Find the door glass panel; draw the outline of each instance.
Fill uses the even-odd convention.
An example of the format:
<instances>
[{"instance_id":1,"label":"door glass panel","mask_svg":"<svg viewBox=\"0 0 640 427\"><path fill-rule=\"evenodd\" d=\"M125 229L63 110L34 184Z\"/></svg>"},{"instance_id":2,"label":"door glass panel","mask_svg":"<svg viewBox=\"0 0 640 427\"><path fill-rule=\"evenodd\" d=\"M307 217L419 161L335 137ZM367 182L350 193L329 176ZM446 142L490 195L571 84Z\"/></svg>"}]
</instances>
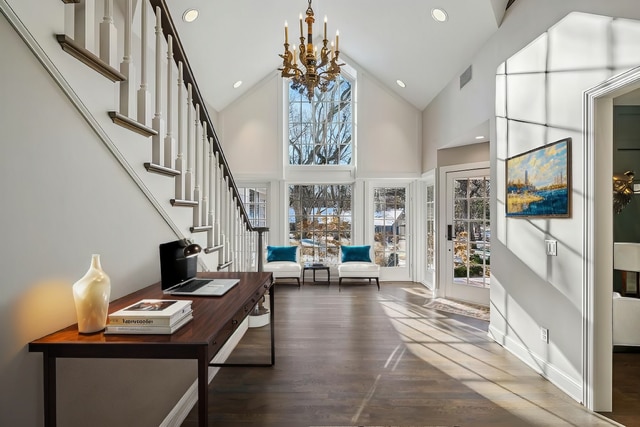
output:
<instances>
[{"instance_id":1,"label":"door glass panel","mask_svg":"<svg viewBox=\"0 0 640 427\"><path fill-rule=\"evenodd\" d=\"M459 201L458 199L454 201L454 218L457 219L464 219L468 218L468 200L464 199L460 199Z\"/></svg>"},{"instance_id":2,"label":"door glass panel","mask_svg":"<svg viewBox=\"0 0 640 427\"><path fill-rule=\"evenodd\" d=\"M453 222L454 227L453 244L453 273L454 283L482 287L489 287L490 265L490 230L489 193L490 187L488 178L484 177L454 179Z\"/></svg>"},{"instance_id":3,"label":"door glass panel","mask_svg":"<svg viewBox=\"0 0 640 427\"><path fill-rule=\"evenodd\" d=\"M427 190L426 199L426 266L427 270L431 269L431 270L435 269L435 197L434 193L435 189L435 185L430 185L425 189Z\"/></svg>"},{"instance_id":4,"label":"door glass panel","mask_svg":"<svg viewBox=\"0 0 640 427\"><path fill-rule=\"evenodd\" d=\"M454 197L455 199L466 198L467 196L467 180L465 179L461 180L457 178L454 182Z\"/></svg>"},{"instance_id":5,"label":"door glass panel","mask_svg":"<svg viewBox=\"0 0 640 427\"><path fill-rule=\"evenodd\" d=\"M464 221L455 221L454 224L453 249L454 254L453 258L454 282L459 282L461 277L463 281L466 281L467 273L466 267L468 262L468 224Z\"/></svg>"},{"instance_id":6,"label":"door glass panel","mask_svg":"<svg viewBox=\"0 0 640 427\"><path fill-rule=\"evenodd\" d=\"M405 205L405 187L398 188L374 188L374 248L375 262L379 265L385 267L402 267L406 266L406 228Z\"/></svg>"}]
</instances>

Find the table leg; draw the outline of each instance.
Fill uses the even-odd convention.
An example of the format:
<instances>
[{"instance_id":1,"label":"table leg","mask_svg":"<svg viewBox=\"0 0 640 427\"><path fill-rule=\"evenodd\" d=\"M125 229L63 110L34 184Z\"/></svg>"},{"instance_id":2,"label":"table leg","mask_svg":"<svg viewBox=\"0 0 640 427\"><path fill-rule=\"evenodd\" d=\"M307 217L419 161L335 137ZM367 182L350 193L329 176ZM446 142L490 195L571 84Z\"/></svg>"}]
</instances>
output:
<instances>
[{"instance_id":1,"label":"table leg","mask_svg":"<svg viewBox=\"0 0 640 427\"><path fill-rule=\"evenodd\" d=\"M269 299L270 311L271 347L271 365L272 367L275 363L275 314L274 316L275 310L275 297L274 292L276 287L272 285L269 290L269 294L270 298Z\"/></svg>"},{"instance_id":2,"label":"table leg","mask_svg":"<svg viewBox=\"0 0 640 427\"><path fill-rule=\"evenodd\" d=\"M48 351L43 351L43 369L44 391L44 419L46 427L55 427L57 419L56 408L56 357L50 354Z\"/></svg>"},{"instance_id":3,"label":"table leg","mask_svg":"<svg viewBox=\"0 0 640 427\"><path fill-rule=\"evenodd\" d=\"M208 370L209 362L206 349L201 349L198 358L198 425L201 427L207 427L208 421Z\"/></svg>"}]
</instances>

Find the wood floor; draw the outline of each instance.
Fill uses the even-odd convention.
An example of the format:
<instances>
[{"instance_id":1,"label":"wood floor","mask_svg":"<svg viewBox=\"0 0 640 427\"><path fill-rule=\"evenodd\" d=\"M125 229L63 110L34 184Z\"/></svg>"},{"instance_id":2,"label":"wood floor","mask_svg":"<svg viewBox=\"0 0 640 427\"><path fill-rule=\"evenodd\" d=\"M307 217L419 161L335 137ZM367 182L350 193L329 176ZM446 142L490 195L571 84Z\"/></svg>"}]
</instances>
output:
<instances>
[{"instance_id":1,"label":"wood floor","mask_svg":"<svg viewBox=\"0 0 640 427\"><path fill-rule=\"evenodd\" d=\"M300 288L283 284L276 285L276 363L274 367L225 367L220 370L209 386L209 425L226 427L245 426L278 427L311 426L607 426L619 424L585 409L487 337L487 322L424 307L431 297L423 286L414 283L384 282L379 292L374 285L344 284L340 293L336 285L305 285ZM259 345L268 340L269 327L251 329L232 357L235 362L265 362L269 353ZM197 414L194 407L182 427L197 426ZM626 420L627 426L640 425L640 413Z\"/></svg>"}]
</instances>

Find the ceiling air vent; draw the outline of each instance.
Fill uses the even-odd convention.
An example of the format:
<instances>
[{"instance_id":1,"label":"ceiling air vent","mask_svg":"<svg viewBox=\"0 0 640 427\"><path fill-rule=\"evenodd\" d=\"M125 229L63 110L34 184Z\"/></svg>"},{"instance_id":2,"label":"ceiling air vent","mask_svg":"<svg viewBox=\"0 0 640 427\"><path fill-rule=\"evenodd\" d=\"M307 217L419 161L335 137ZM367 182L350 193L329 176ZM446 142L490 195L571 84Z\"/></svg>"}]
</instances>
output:
<instances>
[{"instance_id":1,"label":"ceiling air vent","mask_svg":"<svg viewBox=\"0 0 640 427\"><path fill-rule=\"evenodd\" d=\"M472 66L470 65L460 76L460 89L462 89L472 78Z\"/></svg>"}]
</instances>

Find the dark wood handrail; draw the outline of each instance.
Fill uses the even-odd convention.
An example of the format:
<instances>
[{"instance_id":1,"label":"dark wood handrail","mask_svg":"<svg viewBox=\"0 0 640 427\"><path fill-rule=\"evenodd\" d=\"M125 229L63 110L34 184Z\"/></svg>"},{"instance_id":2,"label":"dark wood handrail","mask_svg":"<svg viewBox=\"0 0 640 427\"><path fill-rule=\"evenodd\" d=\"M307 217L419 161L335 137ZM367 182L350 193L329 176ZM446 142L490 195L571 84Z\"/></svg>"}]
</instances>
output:
<instances>
[{"instance_id":1,"label":"dark wood handrail","mask_svg":"<svg viewBox=\"0 0 640 427\"><path fill-rule=\"evenodd\" d=\"M200 104L200 112L207 126L207 135L211 136L213 140L213 151L219 153L219 163L222 167L224 176L229 177L229 187L233 192L235 196L246 226L249 231L255 231L243 204L238 190L227 161L225 157L211 119L196 81L185 51L179 37L165 0L149 0L155 14L157 6L161 11L161 19L162 29L165 39L168 40L168 35L172 35L173 45L173 56L176 64L181 61L183 65L183 75L185 84L192 84L192 94L194 103Z\"/></svg>"}]
</instances>

